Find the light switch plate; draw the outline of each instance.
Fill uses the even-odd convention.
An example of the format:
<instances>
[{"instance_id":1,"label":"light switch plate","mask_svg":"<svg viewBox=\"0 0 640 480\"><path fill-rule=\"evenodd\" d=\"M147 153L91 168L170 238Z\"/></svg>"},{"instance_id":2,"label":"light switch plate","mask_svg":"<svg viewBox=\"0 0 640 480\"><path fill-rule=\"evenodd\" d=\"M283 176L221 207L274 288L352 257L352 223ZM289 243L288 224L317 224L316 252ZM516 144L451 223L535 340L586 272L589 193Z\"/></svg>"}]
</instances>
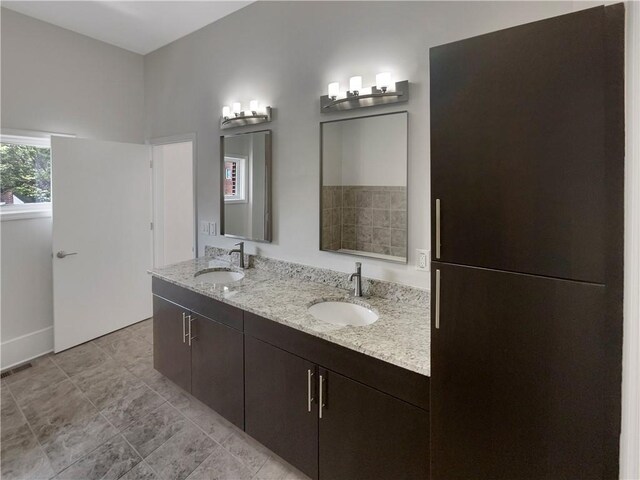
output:
<instances>
[{"instance_id":1,"label":"light switch plate","mask_svg":"<svg viewBox=\"0 0 640 480\"><path fill-rule=\"evenodd\" d=\"M210 231L210 226L209 222L203 221L201 221L200 224L200 233L204 235L209 235Z\"/></svg>"},{"instance_id":2,"label":"light switch plate","mask_svg":"<svg viewBox=\"0 0 640 480\"><path fill-rule=\"evenodd\" d=\"M421 249L416 249L417 256L416 261L416 269L422 271L428 272L430 269L430 254L429 250Z\"/></svg>"},{"instance_id":3,"label":"light switch plate","mask_svg":"<svg viewBox=\"0 0 640 480\"><path fill-rule=\"evenodd\" d=\"M217 235L217 223L215 222L210 222L209 225L209 235L213 236Z\"/></svg>"}]
</instances>

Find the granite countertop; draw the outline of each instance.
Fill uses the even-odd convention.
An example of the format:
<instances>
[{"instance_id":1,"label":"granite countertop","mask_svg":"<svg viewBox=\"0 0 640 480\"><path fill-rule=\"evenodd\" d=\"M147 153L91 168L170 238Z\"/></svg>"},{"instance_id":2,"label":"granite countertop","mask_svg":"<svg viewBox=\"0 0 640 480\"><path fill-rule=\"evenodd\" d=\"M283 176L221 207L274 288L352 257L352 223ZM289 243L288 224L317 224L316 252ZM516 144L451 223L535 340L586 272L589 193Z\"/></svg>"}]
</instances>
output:
<instances>
[{"instance_id":1,"label":"granite countertop","mask_svg":"<svg viewBox=\"0 0 640 480\"><path fill-rule=\"evenodd\" d=\"M430 376L430 335L429 310L427 302L416 303L402 302L375 297L365 297L359 298L380 316L375 323L365 326L339 326L317 320L306 311L309 306L321 299L340 299L349 296L347 290L320 283L293 278L263 269L250 268L243 270L245 277L239 281L223 285L202 282L194 274L204 269L229 268L230 263L210 256L155 269L150 272L153 276L263 317L356 351L426 376Z\"/></svg>"}]
</instances>

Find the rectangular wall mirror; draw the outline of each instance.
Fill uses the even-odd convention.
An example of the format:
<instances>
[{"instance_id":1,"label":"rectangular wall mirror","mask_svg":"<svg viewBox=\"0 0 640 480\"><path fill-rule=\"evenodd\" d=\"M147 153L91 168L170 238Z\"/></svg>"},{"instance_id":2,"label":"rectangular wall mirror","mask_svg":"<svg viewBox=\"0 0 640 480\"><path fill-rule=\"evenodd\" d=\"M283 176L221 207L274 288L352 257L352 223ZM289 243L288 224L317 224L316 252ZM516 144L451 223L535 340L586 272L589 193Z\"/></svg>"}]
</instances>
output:
<instances>
[{"instance_id":1,"label":"rectangular wall mirror","mask_svg":"<svg viewBox=\"0 0 640 480\"><path fill-rule=\"evenodd\" d=\"M407 208L408 118L407 112L394 113L340 120L321 123L321 177L320 246L321 250L372 257L402 263L407 263Z\"/></svg>"},{"instance_id":2,"label":"rectangular wall mirror","mask_svg":"<svg viewBox=\"0 0 640 480\"><path fill-rule=\"evenodd\" d=\"M230 135L221 137L221 234L230 237L263 242L271 242L271 130Z\"/></svg>"}]
</instances>

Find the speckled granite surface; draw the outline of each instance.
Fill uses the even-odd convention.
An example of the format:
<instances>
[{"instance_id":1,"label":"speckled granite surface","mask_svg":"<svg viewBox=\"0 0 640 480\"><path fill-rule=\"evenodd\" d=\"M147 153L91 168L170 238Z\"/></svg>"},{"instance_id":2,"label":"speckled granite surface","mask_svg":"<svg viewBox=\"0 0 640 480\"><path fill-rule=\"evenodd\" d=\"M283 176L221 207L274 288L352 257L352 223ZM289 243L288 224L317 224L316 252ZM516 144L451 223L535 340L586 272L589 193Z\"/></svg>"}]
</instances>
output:
<instances>
[{"instance_id":1,"label":"speckled granite surface","mask_svg":"<svg viewBox=\"0 0 640 480\"><path fill-rule=\"evenodd\" d=\"M352 285L348 278L350 274L323 268L299 264L261 256L245 254L245 264L258 269L267 270L278 275L329 285L348 290ZM429 292L423 289L395 283L366 278L366 265L362 285L363 294L393 300L420 304L429 303ZM211 246L205 246L205 255L209 257L219 257L226 261L230 258L228 254L229 250L223 248ZM237 262L238 255L234 253L233 262Z\"/></svg>"},{"instance_id":2,"label":"speckled granite surface","mask_svg":"<svg viewBox=\"0 0 640 480\"><path fill-rule=\"evenodd\" d=\"M277 269L259 268L247 268L243 279L226 285L217 285L200 280L195 274L204 269L229 268L228 262L210 256L196 259L153 270L152 274L159 278L277 322L426 376L430 376L430 337L428 301L391 300L373 296L360 299L379 315L379 319L371 325L354 327L333 325L316 319L307 312L308 306L322 299L343 299L348 297L348 290L317 281L305 280Z\"/></svg>"}]
</instances>

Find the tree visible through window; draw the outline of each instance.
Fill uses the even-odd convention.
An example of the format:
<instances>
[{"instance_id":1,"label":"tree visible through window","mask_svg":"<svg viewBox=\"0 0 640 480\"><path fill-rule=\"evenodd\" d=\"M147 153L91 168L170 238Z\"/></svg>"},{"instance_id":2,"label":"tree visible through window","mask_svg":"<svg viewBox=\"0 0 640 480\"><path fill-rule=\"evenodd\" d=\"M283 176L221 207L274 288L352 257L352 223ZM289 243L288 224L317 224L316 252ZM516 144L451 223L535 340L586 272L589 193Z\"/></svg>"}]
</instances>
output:
<instances>
[{"instance_id":1,"label":"tree visible through window","mask_svg":"<svg viewBox=\"0 0 640 480\"><path fill-rule=\"evenodd\" d=\"M0 143L0 205L44 203L51 202L51 153L50 148L46 147L9 143Z\"/></svg>"}]
</instances>

